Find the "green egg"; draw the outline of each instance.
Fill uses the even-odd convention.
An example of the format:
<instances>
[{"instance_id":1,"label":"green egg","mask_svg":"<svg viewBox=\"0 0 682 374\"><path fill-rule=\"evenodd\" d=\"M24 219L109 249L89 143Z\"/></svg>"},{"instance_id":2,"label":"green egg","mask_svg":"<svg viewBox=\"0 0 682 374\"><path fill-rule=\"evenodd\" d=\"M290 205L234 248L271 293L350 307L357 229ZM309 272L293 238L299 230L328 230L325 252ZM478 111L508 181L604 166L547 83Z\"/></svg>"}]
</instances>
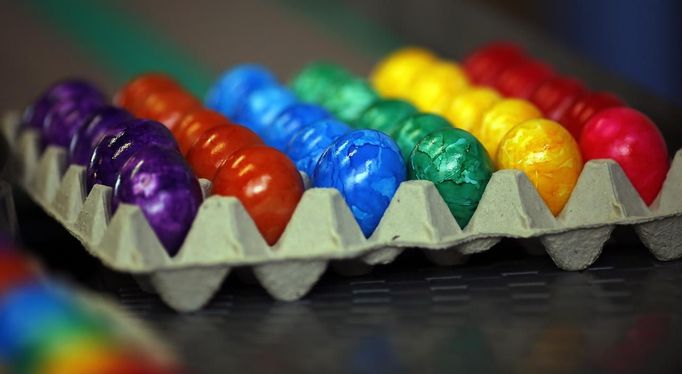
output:
<instances>
[{"instance_id":1,"label":"green egg","mask_svg":"<svg viewBox=\"0 0 682 374\"><path fill-rule=\"evenodd\" d=\"M410 179L427 180L432 181L462 229L468 224L476 209L494 170L492 162L482 144L472 135L466 131L450 127L433 132L421 139L412 152L407 163Z\"/></svg>"},{"instance_id":2,"label":"green egg","mask_svg":"<svg viewBox=\"0 0 682 374\"><path fill-rule=\"evenodd\" d=\"M354 124L354 128L366 128L381 131L394 138L399 129L399 125L409 116L417 113L417 109L411 104L403 100L395 99L382 99L377 101L365 110Z\"/></svg>"},{"instance_id":3,"label":"green egg","mask_svg":"<svg viewBox=\"0 0 682 374\"><path fill-rule=\"evenodd\" d=\"M405 118L398 126L398 130L393 137L394 137L404 159L408 160L409 156L413 149L420 140L426 136L436 131L443 129L452 128L448 121L442 117L434 114L416 113Z\"/></svg>"},{"instance_id":4,"label":"green egg","mask_svg":"<svg viewBox=\"0 0 682 374\"><path fill-rule=\"evenodd\" d=\"M290 86L299 99L305 102L319 104L328 96L335 92L338 86L352 78L352 74L342 67L332 63L319 61L313 62L305 66L290 82Z\"/></svg>"},{"instance_id":5,"label":"green egg","mask_svg":"<svg viewBox=\"0 0 682 374\"><path fill-rule=\"evenodd\" d=\"M354 123L366 109L379 99L378 94L365 79L353 78L341 83L332 94L326 96L321 104L341 121L348 123Z\"/></svg>"}]
</instances>

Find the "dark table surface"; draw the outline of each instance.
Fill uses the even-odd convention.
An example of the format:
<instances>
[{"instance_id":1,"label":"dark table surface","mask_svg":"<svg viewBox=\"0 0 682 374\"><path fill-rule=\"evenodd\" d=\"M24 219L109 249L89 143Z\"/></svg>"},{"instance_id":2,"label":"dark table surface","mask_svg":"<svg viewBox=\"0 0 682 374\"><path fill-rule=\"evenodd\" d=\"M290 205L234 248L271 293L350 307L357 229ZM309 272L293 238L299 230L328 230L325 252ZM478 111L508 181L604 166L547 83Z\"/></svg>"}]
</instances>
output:
<instances>
[{"instance_id":1,"label":"dark table surface","mask_svg":"<svg viewBox=\"0 0 682 374\"><path fill-rule=\"evenodd\" d=\"M155 296L143 292L129 276L110 272L84 253L80 245L18 190L16 196L21 233L25 244L55 272L91 288L109 294L136 315L148 321L179 353L193 373L221 373L230 370L322 372L490 372L495 371L568 372L682 372L682 286L682 262L661 263L653 259L629 228L619 228L595 265L583 272L559 272L547 256L529 256L515 240L504 241L488 253L473 256L467 264L455 267L435 267L417 251L402 254L394 264L375 267L370 275L346 278L329 271L305 299L291 303L274 302L259 286L249 281L248 268L233 274L210 304L200 312L183 315L172 312ZM419 8L414 2L349 1L336 13L357 18L360 32L343 32L348 20L320 18L319 9L304 1L195 2L191 5L161 1L120 1L115 4L152 24L214 72L242 61L262 61L285 78L312 59L325 58L339 62L362 74L368 72L373 62L396 40L419 43L455 59L485 40L503 37L519 41L561 71L584 79L591 87L612 90L657 120L672 150L682 147L681 110L602 70L550 41L543 33L478 3L463 1L433 1ZM8 53L0 61L1 80L0 110L19 108L56 77L77 74L92 78L112 92L120 83L106 67L49 23L37 8L6 1L0 19L7 32L0 33L0 43ZM390 30L365 44L361 31Z\"/></svg>"}]
</instances>

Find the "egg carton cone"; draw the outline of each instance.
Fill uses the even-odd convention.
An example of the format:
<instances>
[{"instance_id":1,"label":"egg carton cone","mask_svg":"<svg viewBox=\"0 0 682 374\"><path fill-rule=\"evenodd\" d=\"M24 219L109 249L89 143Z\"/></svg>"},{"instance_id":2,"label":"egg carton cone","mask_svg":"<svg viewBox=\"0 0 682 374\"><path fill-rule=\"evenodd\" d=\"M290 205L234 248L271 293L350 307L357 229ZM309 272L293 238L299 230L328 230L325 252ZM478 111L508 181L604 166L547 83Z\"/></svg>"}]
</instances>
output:
<instances>
[{"instance_id":1,"label":"egg carton cone","mask_svg":"<svg viewBox=\"0 0 682 374\"><path fill-rule=\"evenodd\" d=\"M98 184L86 195L84 167L66 164L66 149L48 146L41 154L37 134L29 130L17 132L18 116L10 114L4 117L3 132L13 149L15 177L33 199L80 241L89 252L111 268L136 275L144 289L155 292L171 307L180 311L197 310L207 303L233 268L248 267L257 281L277 300L296 300L306 294L317 281L331 262L334 269L343 274L359 274L370 270L372 265L389 263L406 248L421 248L433 262L443 265L460 264L473 254L489 250L503 238L536 239L559 268L565 270L582 270L594 263L616 225L632 225L645 245L658 260L672 260L682 256L682 151L677 152L662 190L653 204L647 208L617 163L607 160L594 160L587 163L566 206L557 217L553 216L525 174L516 170L501 170L494 173L470 222L464 229L460 228L433 184L427 181L406 181L401 184L374 233L366 239L341 195L335 189L307 188L279 242L269 247L237 198L210 195L210 181L200 180L206 197L179 252L173 258L167 254L139 208L123 203L112 216L110 206L112 189Z\"/></svg>"}]
</instances>

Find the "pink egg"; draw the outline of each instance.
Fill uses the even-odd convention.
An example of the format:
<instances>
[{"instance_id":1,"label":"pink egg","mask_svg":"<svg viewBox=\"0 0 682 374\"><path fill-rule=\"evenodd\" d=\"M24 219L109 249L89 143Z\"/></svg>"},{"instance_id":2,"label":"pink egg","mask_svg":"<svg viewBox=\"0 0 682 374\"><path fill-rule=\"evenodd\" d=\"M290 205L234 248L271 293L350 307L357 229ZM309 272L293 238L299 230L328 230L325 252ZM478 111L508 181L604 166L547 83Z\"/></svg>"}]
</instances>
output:
<instances>
[{"instance_id":1,"label":"pink egg","mask_svg":"<svg viewBox=\"0 0 682 374\"><path fill-rule=\"evenodd\" d=\"M625 107L618 107L601 110L591 117L583 129L580 139L580 147L585 161L593 159L613 159L619 164L633 185L647 205L651 204L657 196L666 177L669 167L669 159L668 152L664 139L655 124L645 115L633 109Z\"/></svg>"}]
</instances>

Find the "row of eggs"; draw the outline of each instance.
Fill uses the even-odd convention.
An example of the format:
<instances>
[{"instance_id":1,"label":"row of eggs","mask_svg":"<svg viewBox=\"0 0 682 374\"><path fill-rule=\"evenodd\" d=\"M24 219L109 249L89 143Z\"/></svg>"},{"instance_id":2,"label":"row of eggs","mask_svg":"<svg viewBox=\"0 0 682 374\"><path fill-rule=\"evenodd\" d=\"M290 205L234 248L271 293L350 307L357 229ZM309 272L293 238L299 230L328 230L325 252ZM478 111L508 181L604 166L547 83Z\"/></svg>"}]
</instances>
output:
<instances>
[{"instance_id":1,"label":"row of eggs","mask_svg":"<svg viewBox=\"0 0 682 374\"><path fill-rule=\"evenodd\" d=\"M493 159L521 160L522 153L528 153L528 157L548 161L558 155L529 150L524 151L522 144L515 148L513 157L509 157L507 148L499 152L501 141L514 126L542 116L561 124L577 142L584 161L595 159L612 159L619 163L645 203L651 204L658 194L669 169L668 151L664 140L654 123L642 113L627 107L619 98L607 92L592 92L575 79L557 74L551 67L531 57L517 45L501 42L482 46L467 56L462 64L442 60L429 51L419 48L403 48L389 55L378 64L371 75L371 81L381 95L405 99L414 103L422 110L442 115L455 126L469 131L482 142ZM517 168L525 171L542 194L542 187L552 180L534 181L535 171L517 161L496 165L501 168ZM546 149L564 148L562 154L573 153L570 139L562 133L562 142ZM545 194L544 199L556 214L563 205L558 201L553 204ZM434 100L425 102L421 96L426 91ZM526 145L539 143L536 141L526 141Z\"/></svg>"},{"instance_id":2,"label":"row of eggs","mask_svg":"<svg viewBox=\"0 0 682 374\"><path fill-rule=\"evenodd\" d=\"M151 225L171 255L180 247L202 200L194 175L213 181L213 194L238 197L269 244L274 244L285 228L303 192L303 182L296 169L306 173L314 187L334 187L342 194L366 237L374 231L399 184L407 178L432 180L462 228L473 214L495 167L524 170L554 214L558 214L570 195L582 167L580 150L568 131L553 121L541 119L541 111L523 99L503 99L493 89L468 85L470 80L483 82L481 70L495 66L497 50L508 48L492 45L473 54L461 70L456 63L441 61L423 50L407 48L394 53L379 64L372 76L373 86L336 65L316 62L307 66L291 80L291 90L279 84L269 71L257 65L241 65L221 75L206 97L207 110L173 80L161 74L145 74L126 85L115 97L115 103L126 110L105 105L104 96L86 82L74 81L53 85L24 113L25 126L39 129L46 144L70 148L71 163L88 166L88 188L100 183L114 188L113 209L121 202L140 205ZM614 139L603 139L623 131L627 140L636 128L641 131L633 144L620 144L630 158L619 161L647 204L653 200L667 171L667 150L656 128L647 118L631 109L617 108L602 111L589 120L600 130L588 131L594 149L613 148ZM630 164L642 165L641 150L665 155L653 170L665 169L661 177L650 178L652 167L633 174ZM550 89L537 100L562 104L562 114L575 112ZM560 114L554 105L538 105L555 117Z\"/></svg>"}]
</instances>

